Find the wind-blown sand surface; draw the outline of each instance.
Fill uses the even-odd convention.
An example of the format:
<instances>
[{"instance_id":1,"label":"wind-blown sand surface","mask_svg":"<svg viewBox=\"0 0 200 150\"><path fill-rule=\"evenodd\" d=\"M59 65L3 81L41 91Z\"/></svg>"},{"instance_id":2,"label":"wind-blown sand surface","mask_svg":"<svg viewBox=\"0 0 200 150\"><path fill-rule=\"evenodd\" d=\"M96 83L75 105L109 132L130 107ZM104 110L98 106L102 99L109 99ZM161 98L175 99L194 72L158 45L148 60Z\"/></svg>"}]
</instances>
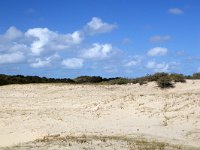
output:
<instances>
[{"instance_id":1,"label":"wind-blown sand surface","mask_svg":"<svg viewBox=\"0 0 200 150\"><path fill-rule=\"evenodd\" d=\"M157 144L167 149L200 149L200 80L188 80L187 83L177 83L174 88L163 90L159 89L155 83L153 82L141 86L137 84L129 85L80 85L58 84L38 84L16 85L0 86L0 149L142 149L138 144L152 145L151 149L155 149L153 143L158 142ZM166 142L173 146L167 146Z\"/></svg>"}]
</instances>

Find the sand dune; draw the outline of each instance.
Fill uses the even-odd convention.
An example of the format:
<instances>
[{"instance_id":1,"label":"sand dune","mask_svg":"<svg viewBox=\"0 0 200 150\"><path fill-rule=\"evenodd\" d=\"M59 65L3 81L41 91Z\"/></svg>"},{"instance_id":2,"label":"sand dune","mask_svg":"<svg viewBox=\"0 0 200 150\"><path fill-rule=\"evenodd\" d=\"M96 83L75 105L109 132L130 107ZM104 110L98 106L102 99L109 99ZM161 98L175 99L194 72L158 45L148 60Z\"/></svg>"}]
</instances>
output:
<instances>
[{"instance_id":1,"label":"sand dune","mask_svg":"<svg viewBox=\"0 0 200 150\"><path fill-rule=\"evenodd\" d=\"M92 141L91 137L98 137L94 142L84 146L96 149L105 149L105 143L98 148L98 141L103 141L102 137L111 143L112 147L107 146L107 149L130 149L130 145L127 147L127 140L122 140L124 138L120 138L116 143L116 137L124 137L127 139L145 139L148 141L157 141L161 143L167 143L175 145L179 145L179 148L186 149L190 147L200 149L200 80L188 80L187 83L177 83L174 88L163 90L159 89L154 82L149 83L141 86L137 84L133 85L80 85L58 84L36 84L0 86L0 147L7 149L11 148L14 144L22 147L27 144L33 148L37 145L37 139L44 139L45 136L48 140L46 142L51 141L50 137L54 136L54 145L48 146L48 149L55 149L56 141L65 137L77 137L79 140L83 135L87 141ZM74 144L74 141L71 141L72 146L68 142L68 149L83 149L84 142ZM73 138L68 138L69 142Z\"/></svg>"}]
</instances>

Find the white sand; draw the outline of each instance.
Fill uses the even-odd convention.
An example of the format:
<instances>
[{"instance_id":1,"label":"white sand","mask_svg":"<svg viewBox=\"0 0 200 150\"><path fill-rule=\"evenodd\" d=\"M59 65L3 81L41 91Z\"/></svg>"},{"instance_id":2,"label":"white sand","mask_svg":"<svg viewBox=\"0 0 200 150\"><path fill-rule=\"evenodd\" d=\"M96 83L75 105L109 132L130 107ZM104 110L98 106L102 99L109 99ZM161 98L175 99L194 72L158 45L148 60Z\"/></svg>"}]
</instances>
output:
<instances>
[{"instance_id":1,"label":"white sand","mask_svg":"<svg viewBox=\"0 0 200 150\"><path fill-rule=\"evenodd\" d=\"M138 84L134 85L79 85L57 84L37 84L0 86L0 146L9 146L20 143L31 141L49 135L59 134L62 135L111 135L140 136L161 141L193 146L200 147L200 80L188 80L187 83L177 83L175 88L164 90L159 89L154 82L139 86Z\"/></svg>"}]
</instances>

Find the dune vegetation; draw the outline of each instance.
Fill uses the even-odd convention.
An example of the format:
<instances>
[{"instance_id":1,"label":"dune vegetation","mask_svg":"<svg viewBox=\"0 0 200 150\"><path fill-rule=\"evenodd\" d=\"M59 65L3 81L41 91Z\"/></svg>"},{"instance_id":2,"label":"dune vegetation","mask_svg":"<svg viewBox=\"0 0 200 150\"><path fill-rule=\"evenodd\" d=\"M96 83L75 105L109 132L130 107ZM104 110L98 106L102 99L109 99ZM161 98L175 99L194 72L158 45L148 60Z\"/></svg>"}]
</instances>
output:
<instances>
[{"instance_id":1,"label":"dune vegetation","mask_svg":"<svg viewBox=\"0 0 200 150\"><path fill-rule=\"evenodd\" d=\"M105 78L98 76L81 76L73 79L67 78L50 78L35 76L14 75L8 75L0 74L0 86L4 85L15 84L20 84L39 83L60 83L79 84L112 84L119 84L117 85L132 83L130 84L135 84L139 83L140 85L144 84L148 82L156 81L159 87L164 88L169 87L173 87L173 83L180 82L185 82L187 78L188 79L200 79L200 73L195 73L191 76L186 76L182 74L173 73L171 74L166 73L162 72L164 73L156 73L152 75L147 75L143 77L131 78L118 77L112 78Z\"/></svg>"}]
</instances>

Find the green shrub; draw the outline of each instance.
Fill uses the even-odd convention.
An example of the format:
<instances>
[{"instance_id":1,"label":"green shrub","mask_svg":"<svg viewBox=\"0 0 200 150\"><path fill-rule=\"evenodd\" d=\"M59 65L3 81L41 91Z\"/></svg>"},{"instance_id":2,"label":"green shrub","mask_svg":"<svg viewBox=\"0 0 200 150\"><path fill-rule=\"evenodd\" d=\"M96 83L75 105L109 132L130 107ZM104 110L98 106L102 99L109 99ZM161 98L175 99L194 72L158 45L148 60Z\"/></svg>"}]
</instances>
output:
<instances>
[{"instance_id":1,"label":"green shrub","mask_svg":"<svg viewBox=\"0 0 200 150\"><path fill-rule=\"evenodd\" d=\"M141 84L139 85L147 84L149 82L156 81L162 77L165 77L170 75L167 73L161 72L163 73L156 73L152 75L147 74L146 76L142 77L141 77L134 79L132 83L136 84L137 83Z\"/></svg>"},{"instance_id":2,"label":"green shrub","mask_svg":"<svg viewBox=\"0 0 200 150\"><path fill-rule=\"evenodd\" d=\"M138 83L138 80L137 79L133 79L132 78L131 83L136 84Z\"/></svg>"},{"instance_id":3,"label":"green shrub","mask_svg":"<svg viewBox=\"0 0 200 150\"><path fill-rule=\"evenodd\" d=\"M193 79L200 79L200 72L198 73L194 73L192 76Z\"/></svg>"},{"instance_id":4,"label":"green shrub","mask_svg":"<svg viewBox=\"0 0 200 150\"><path fill-rule=\"evenodd\" d=\"M185 79L192 79L194 78L190 75L184 75Z\"/></svg>"},{"instance_id":5,"label":"green shrub","mask_svg":"<svg viewBox=\"0 0 200 150\"><path fill-rule=\"evenodd\" d=\"M60 79L50 78L35 76L30 76L16 75L12 75L14 76L0 74L0 87L1 85L16 84L21 84L36 83L74 83L74 80L67 78Z\"/></svg>"},{"instance_id":6,"label":"green shrub","mask_svg":"<svg viewBox=\"0 0 200 150\"><path fill-rule=\"evenodd\" d=\"M139 85L147 84L148 82L148 80L144 77L140 77L142 78L138 78L132 81L134 82L131 83L137 84L135 83L139 83Z\"/></svg>"},{"instance_id":7,"label":"green shrub","mask_svg":"<svg viewBox=\"0 0 200 150\"><path fill-rule=\"evenodd\" d=\"M75 83L79 84L86 83L98 83L103 81L103 78L99 76L82 76L78 77L74 79Z\"/></svg>"},{"instance_id":8,"label":"green shrub","mask_svg":"<svg viewBox=\"0 0 200 150\"><path fill-rule=\"evenodd\" d=\"M156 81L158 86L161 88L166 88L173 87L172 80L170 77L171 76L165 76L161 77Z\"/></svg>"},{"instance_id":9,"label":"green shrub","mask_svg":"<svg viewBox=\"0 0 200 150\"><path fill-rule=\"evenodd\" d=\"M69 78L63 78L61 79L57 79L53 82L60 83L67 83L74 84L75 82L75 81ZM47 81L48 83L48 80Z\"/></svg>"},{"instance_id":10,"label":"green shrub","mask_svg":"<svg viewBox=\"0 0 200 150\"><path fill-rule=\"evenodd\" d=\"M168 75L170 74L163 72L159 73L156 73L152 75L149 75L145 76L145 77L148 82L152 81L156 81L161 78L164 77L170 76Z\"/></svg>"},{"instance_id":11,"label":"green shrub","mask_svg":"<svg viewBox=\"0 0 200 150\"><path fill-rule=\"evenodd\" d=\"M129 79L123 78L119 78L111 80L108 82L111 84L118 84L119 85L126 84L130 83Z\"/></svg>"},{"instance_id":12,"label":"green shrub","mask_svg":"<svg viewBox=\"0 0 200 150\"><path fill-rule=\"evenodd\" d=\"M11 84L8 82L9 81L3 78L1 78L0 81L0 86L5 85Z\"/></svg>"},{"instance_id":13,"label":"green shrub","mask_svg":"<svg viewBox=\"0 0 200 150\"><path fill-rule=\"evenodd\" d=\"M171 79L175 82L182 82L182 83L186 82L184 75L180 74L174 74L176 73L170 75Z\"/></svg>"},{"instance_id":14,"label":"green shrub","mask_svg":"<svg viewBox=\"0 0 200 150\"><path fill-rule=\"evenodd\" d=\"M147 84L148 82L144 80L138 80L139 85Z\"/></svg>"}]
</instances>

